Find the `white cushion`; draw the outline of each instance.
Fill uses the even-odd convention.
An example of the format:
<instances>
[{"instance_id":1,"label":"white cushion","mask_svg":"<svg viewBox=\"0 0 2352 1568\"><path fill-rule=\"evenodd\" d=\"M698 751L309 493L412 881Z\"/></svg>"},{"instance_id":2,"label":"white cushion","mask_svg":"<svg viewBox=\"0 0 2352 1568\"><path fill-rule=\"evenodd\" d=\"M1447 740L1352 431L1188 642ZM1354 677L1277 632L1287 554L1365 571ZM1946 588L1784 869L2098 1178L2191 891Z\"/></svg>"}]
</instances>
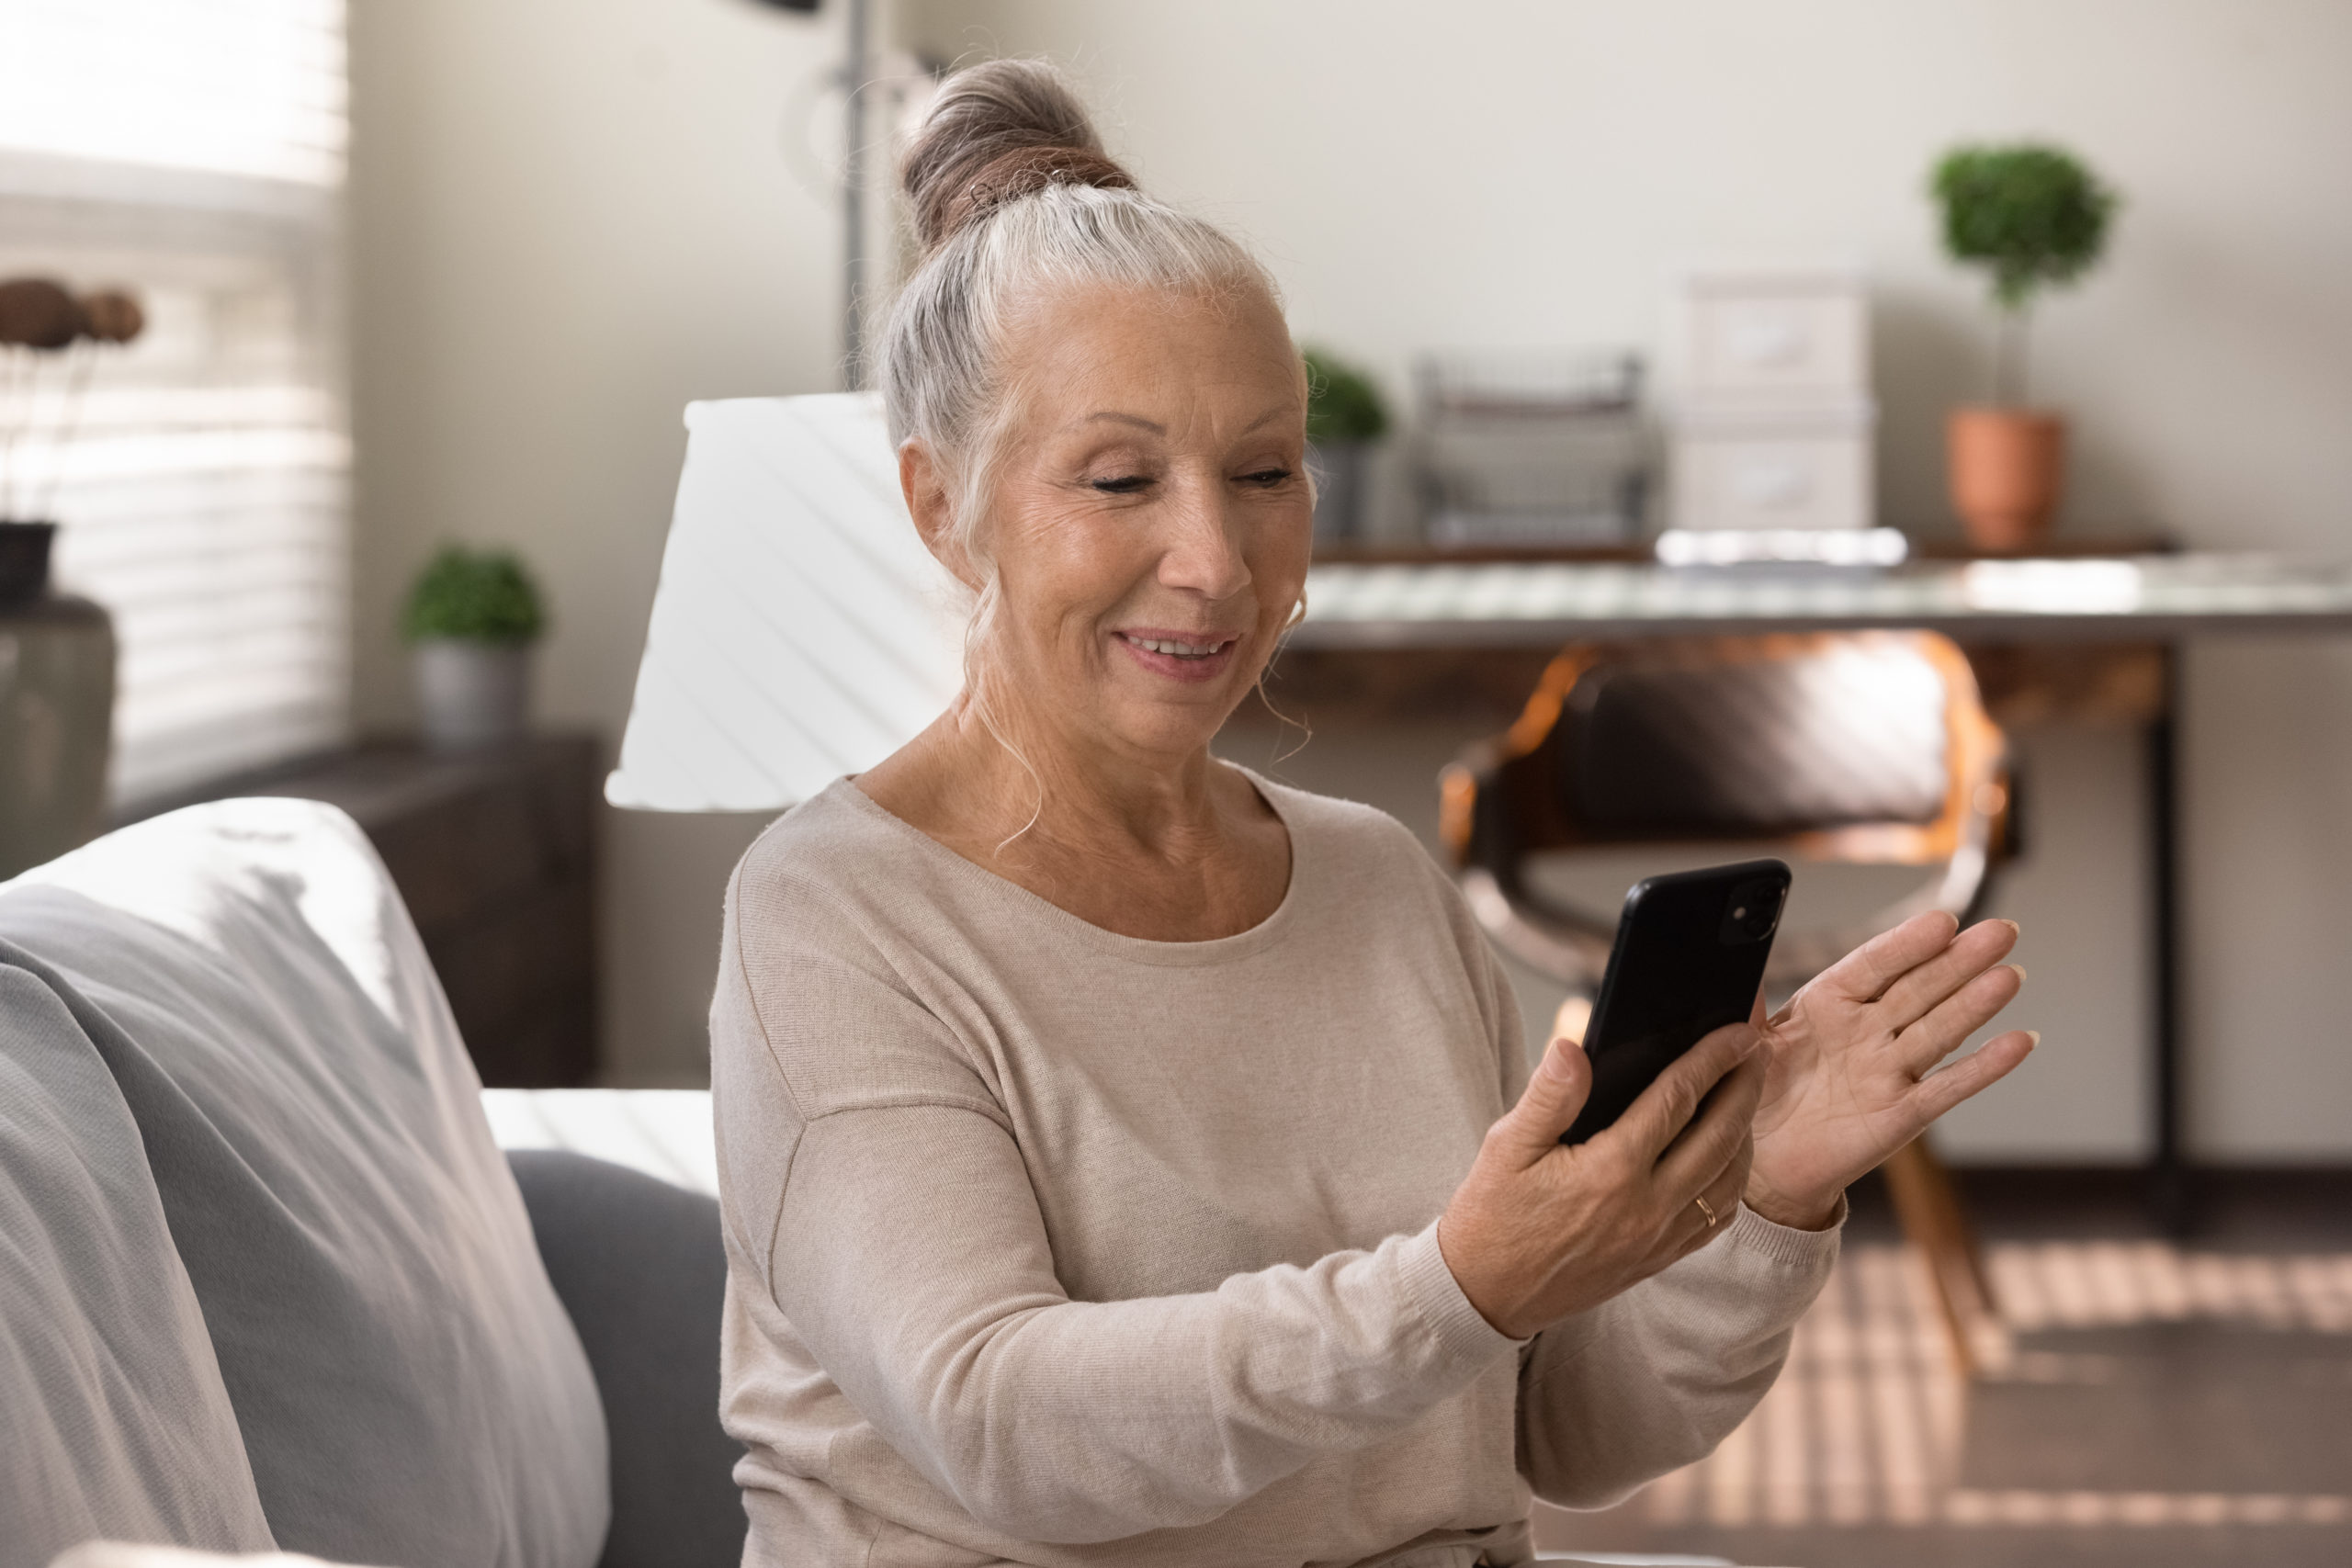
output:
<instances>
[{"instance_id":1,"label":"white cushion","mask_svg":"<svg viewBox=\"0 0 2352 1568\"><path fill-rule=\"evenodd\" d=\"M628 1168L691 1191L716 1198L718 1194L714 1124L708 1089L483 1089L481 1100L498 1146L504 1150L565 1150Z\"/></svg>"},{"instance_id":2,"label":"white cushion","mask_svg":"<svg viewBox=\"0 0 2352 1568\"><path fill-rule=\"evenodd\" d=\"M541 1264L519 1192L481 1113L479 1082L405 908L360 829L331 806L270 798L203 805L128 828L0 888L0 936L44 963L137 1124L174 1243L200 1306L276 1545L332 1559L449 1568L591 1568L601 1551L609 1500L603 1413L583 1352Z\"/></svg>"},{"instance_id":3,"label":"white cushion","mask_svg":"<svg viewBox=\"0 0 2352 1568\"><path fill-rule=\"evenodd\" d=\"M138 1130L103 1059L61 996L0 942L0 1568L37 1568L59 1549L98 1533L136 1536L234 1549L272 1544L204 1319L169 1235Z\"/></svg>"},{"instance_id":4,"label":"white cushion","mask_svg":"<svg viewBox=\"0 0 2352 1568\"><path fill-rule=\"evenodd\" d=\"M49 1568L218 1568L233 1563L247 1568L341 1568L315 1558L284 1553L267 1553L232 1555L178 1548L148 1546L113 1541L90 1541L58 1556Z\"/></svg>"}]
</instances>

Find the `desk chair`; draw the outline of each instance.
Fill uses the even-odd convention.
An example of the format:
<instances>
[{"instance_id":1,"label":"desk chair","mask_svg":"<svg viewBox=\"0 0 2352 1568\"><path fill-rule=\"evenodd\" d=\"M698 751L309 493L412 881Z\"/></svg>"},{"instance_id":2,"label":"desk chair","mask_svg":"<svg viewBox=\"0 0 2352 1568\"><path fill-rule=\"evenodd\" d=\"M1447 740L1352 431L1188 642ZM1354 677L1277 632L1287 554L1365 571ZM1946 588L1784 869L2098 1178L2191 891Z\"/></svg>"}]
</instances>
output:
<instances>
[{"instance_id":1,"label":"desk chair","mask_svg":"<svg viewBox=\"0 0 2352 1568\"><path fill-rule=\"evenodd\" d=\"M1441 775L1442 832L1472 909L1501 949L1589 1003L1605 968L1615 926L1544 891L1530 874L1536 857L1611 846L1726 843L1797 861L1936 868L1917 892L1852 925L1780 933L1765 986L1777 1001L1872 934L1915 914L1939 908L1966 922L1984 908L1996 867L2015 853L2014 795L2005 739L1984 711L1969 663L1955 644L1934 633L1862 632L1573 644L1551 664L1511 729L1472 749ZM1892 1156L1883 1168L1904 1232L1928 1260L1954 1359L1965 1374L1978 1364L1977 1340L1998 1321L1980 1252L1951 1180L1923 1136Z\"/></svg>"}]
</instances>

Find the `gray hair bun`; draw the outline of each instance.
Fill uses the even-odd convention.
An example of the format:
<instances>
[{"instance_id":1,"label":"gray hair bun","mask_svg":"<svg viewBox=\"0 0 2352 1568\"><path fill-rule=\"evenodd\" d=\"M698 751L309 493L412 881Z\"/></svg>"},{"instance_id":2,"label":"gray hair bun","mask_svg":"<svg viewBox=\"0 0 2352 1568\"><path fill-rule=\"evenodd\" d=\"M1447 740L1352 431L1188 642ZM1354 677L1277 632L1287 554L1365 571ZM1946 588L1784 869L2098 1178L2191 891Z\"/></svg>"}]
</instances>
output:
<instances>
[{"instance_id":1,"label":"gray hair bun","mask_svg":"<svg viewBox=\"0 0 2352 1568\"><path fill-rule=\"evenodd\" d=\"M1002 59L974 64L946 79L900 164L900 180L911 206L915 231L926 253L1006 203L1057 184L1133 189L1136 182L1107 153L1076 93L1061 72L1041 60Z\"/></svg>"}]
</instances>

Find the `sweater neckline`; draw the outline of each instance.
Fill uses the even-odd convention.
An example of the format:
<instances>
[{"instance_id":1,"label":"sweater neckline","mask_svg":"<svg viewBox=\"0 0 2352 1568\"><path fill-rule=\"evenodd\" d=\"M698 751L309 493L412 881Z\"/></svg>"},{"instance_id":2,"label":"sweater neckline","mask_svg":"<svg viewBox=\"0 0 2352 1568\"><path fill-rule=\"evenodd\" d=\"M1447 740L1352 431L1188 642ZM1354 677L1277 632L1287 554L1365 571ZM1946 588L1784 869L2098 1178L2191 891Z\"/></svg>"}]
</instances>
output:
<instances>
[{"instance_id":1,"label":"sweater neckline","mask_svg":"<svg viewBox=\"0 0 2352 1568\"><path fill-rule=\"evenodd\" d=\"M1034 919L1057 935L1130 962L1170 967L1216 964L1250 956L1277 942L1295 920L1308 871L1306 836L1278 786L1241 764L1227 762L1244 777L1283 824L1290 846L1290 875L1281 902L1262 921L1233 935L1197 941L1165 941L1128 936L1093 924L1014 882L971 861L897 816L857 787L853 774L836 779L818 799L831 799L877 824L967 886L1012 913Z\"/></svg>"}]
</instances>

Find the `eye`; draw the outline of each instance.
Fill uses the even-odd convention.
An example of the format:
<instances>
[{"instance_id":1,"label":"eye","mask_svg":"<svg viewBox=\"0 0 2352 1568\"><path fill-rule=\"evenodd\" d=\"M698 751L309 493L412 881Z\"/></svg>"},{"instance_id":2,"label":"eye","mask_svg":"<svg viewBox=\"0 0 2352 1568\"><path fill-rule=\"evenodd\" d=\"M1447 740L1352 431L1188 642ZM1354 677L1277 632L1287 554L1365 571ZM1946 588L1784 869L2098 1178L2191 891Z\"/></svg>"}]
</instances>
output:
<instances>
[{"instance_id":1,"label":"eye","mask_svg":"<svg viewBox=\"0 0 2352 1568\"><path fill-rule=\"evenodd\" d=\"M1099 479L1091 481L1092 489L1107 494L1124 494L1134 493L1147 488L1151 481L1148 476L1133 475Z\"/></svg>"},{"instance_id":2,"label":"eye","mask_svg":"<svg viewBox=\"0 0 2352 1568\"><path fill-rule=\"evenodd\" d=\"M1293 477L1293 469L1277 467L1255 471L1241 476L1242 482L1264 488L1273 488Z\"/></svg>"}]
</instances>

